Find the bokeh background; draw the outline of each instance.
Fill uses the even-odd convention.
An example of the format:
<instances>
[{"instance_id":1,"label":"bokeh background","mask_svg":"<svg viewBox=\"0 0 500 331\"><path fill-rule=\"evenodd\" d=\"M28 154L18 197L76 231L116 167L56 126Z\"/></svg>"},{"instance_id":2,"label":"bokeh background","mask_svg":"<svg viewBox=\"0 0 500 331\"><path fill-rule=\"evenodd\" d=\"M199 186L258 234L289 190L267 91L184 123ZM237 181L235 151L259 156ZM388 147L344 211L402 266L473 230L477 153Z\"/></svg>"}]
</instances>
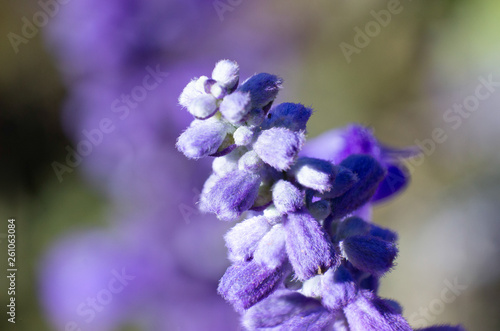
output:
<instances>
[{"instance_id":1,"label":"bokeh background","mask_svg":"<svg viewBox=\"0 0 500 331\"><path fill-rule=\"evenodd\" d=\"M237 314L216 295L217 281L227 266L222 236L228 225L196 212L195 200L210 169L208 162L190 162L174 149L175 139L191 119L176 104L176 98L191 77L210 74L215 61L225 58L239 61L243 78L261 70L281 75L286 82L278 101L302 102L316 110L308 126L310 138L330 129L356 121L372 127L381 141L396 146L422 144L426 153L411 164L412 183L404 194L375 210L375 221L400 233L398 265L382 282L382 295L399 301L405 309L404 314L415 327L442 323L463 324L469 331L500 330L500 102L500 3L491 0L379 1L286 1L118 0L22 1L4 0L0 5L0 174L0 264L5 271L7 218L17 219L17 324L12 326L2 312L0 330L132 330L239 330ZM72 153L105 118L115 129L96 138L91 151L79 161ZM128 278L121 290L107 298L110 281L124 271ZM158 83L149 91L138 88L153 69L167 74L152 77ZM0 277L0 307L8 303L6 277ZM475 99L476 88L490 80L487 98ZM68 166L68 160L73 164L57 177L53 162ZM87 298L98 297L102 305L92 308ZM134 96L127 107L122 95Z\"/></svg>"}]
</instances>

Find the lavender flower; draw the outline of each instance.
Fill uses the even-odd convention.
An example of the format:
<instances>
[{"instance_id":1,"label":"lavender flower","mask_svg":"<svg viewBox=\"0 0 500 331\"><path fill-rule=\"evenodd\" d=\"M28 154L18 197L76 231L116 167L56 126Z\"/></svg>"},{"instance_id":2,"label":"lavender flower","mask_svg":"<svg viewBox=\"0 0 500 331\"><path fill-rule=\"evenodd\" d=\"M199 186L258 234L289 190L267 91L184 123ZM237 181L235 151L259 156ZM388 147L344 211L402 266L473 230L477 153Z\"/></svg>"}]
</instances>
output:
<instances>
[{"instance_id":1,"label":"lavender flower","mask_svg":"<svg viewBox=\"0 0 500 331\"><path fill-rule=\"evenodd\" d=\"M393 267L397 254L397 234L360 218L373 202L388 198L401 190L407 183L408 175L401 160L414 154L414 149L391 149L380 144L368 129L355 125L320 138L300 152L305 143L306 124L313 111L299 104L286 103L271 107L283 82L276 76L264 73L252 76L235 89L238 71L236 63L225 60L216 64L215 72L221 71L221 63L229 74L218 79L231 81L230 87L224 86L212 73L212 80L201 78L190 83L181 96L181 101L195 117L195 128L204 115L209 115L207 130L187 130L178 141L189 135L190 150L201 152L189 153L184 144L178 143L177 148L189 157L215 156L212 174L205 184L200 203L202 210L214 213L222 220L233 221L248 213L250 217L235 226L224 236L232 264L220 280L218 292L243 315L243 325L249 330L360 330L412 331L411 327L402 315L402 309L396 302L378 297L377 292L380 278ZM196 90L197 98L204 98L210 92L216 103L197 104L196 112L186 101L186 91L198 86L201 79L205 87L204 91ZM436 330L461 330L461 327L436 327ZM403 177L399 183L392 182L394 176ZM222 152L231 146L229 154Z\"/></svg>"}]
</instances>

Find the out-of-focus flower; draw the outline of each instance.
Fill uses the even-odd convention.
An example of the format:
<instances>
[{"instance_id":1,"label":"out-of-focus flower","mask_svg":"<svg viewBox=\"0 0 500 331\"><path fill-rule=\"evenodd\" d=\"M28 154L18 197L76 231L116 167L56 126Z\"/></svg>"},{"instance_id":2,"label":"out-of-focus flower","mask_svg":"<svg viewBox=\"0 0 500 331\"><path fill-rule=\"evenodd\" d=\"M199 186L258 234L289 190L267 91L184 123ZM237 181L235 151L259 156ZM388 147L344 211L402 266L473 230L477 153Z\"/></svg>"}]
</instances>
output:
<instances>
[{"instance_id":1,"label":"out-of-focus flower","mask_svg":"<svg viewBox=\"0 0 500 331\"><path fill-rule=\"evenodd\" d=\"M144 1L135 0L99 2L94 0L80 0L63 5L45 30L48 48L54 55L68 87L68 97L63 110L63 127L74 142L74 149L68 148L68 166L73 170L80 166L87 179L106 194L114 204L117 215L129 214L125 218L118 215L108 230L77 234L54 245L46 257L40 271L41 300L50 321L61 331L74 318L86 324L76 309L81 302L107 286L108 276L113 266L127 268L138 280L120 297L98 312L90 325L92 330L112 330L122 324L135 323L145 330L175 329L190 330L234 330L236 326L235 314L217 296L215 282L226 267L222 239L226 226L211 223L211 217L200 215L195 206L201 184L210 169L207 163L196 164L178 157L174 140L191 115L177 109L177 98L185 81L212 63L209 56L198 52L200 46L210 40L210 47L219 47L221 52L230 52L244 61L259 62L275 34L271 33L252 44L252 49L236 47L225 42L226 36L216 37L216 33L222 26L210 1ZM212 74L220 84L206 86L215 95L235 86L237 74L224 62ZM62 179L74 174L64 171ZM81 261L95 261L87 265ZM94 250L94 244L102 249ZM104 120L106 130L102 130Z\"/></svg>"}]
</instances>

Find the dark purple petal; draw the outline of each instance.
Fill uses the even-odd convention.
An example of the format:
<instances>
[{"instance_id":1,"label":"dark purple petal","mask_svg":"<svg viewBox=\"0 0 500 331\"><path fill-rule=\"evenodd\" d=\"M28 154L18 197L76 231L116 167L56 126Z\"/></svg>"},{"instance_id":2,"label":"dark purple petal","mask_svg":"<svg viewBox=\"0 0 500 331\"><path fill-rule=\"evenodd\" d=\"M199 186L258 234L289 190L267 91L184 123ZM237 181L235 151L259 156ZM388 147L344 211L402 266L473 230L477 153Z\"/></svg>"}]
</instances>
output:
<instances>
[{"instance_id":1,"label":"dark purple petal","mask_svg":"<svg viewBox=\"0 0 500 331\"><path fill-rule=\"evenodd\" d=\"M286 247L289 258L298 279L305 280L315 275L321 270L325 270L339 262L330 240L319 224L309 213L302 211L297 213L292 213L288 215L284 223L286 232Z\"/></svg>"},{"instance_id":2,"label":"dark purple petal","mask_svg":"<svg viewBox=\"0 0 500 331\"><path fill-rule=\"evenodd\" d=\"M395 242L397 241L398 237L397 233L391 230L380 227L374 224L371 224L371 226L370 235L374 236L386 241Z\"/></svg>"},{"instance_id":3,"label":"dark purple petal","mask_svg":"<svg viewBox=\"0 0 500 331\"><path fill-rule=\"evenodd\" d=\"M335 179L331 185L330 190L321 194L321 197L328 198L335 198L340 196L349 190L358 180L357 175L350 170L346 168L342 167L338 167L337 172Z\"/></svg>"},{"instance_id":4,"label":"dark purple petal","mask_svg":"<svg viewBox=\"0 0 500 331\"><path fill-rule=\"evenodd\" d=\"M261 180L259 176L245 171L241 171L237 170L229 173L217 180L206 194L202 192L201 203L204 207L204 209L216 214L220 220L229 221L235 220L240 217L242 213L250 209L254 203L255 199L257 198L259 187Z\"/></svg>"},{"instance_id":5,"label":"dark purple petal","mask_svg":"<svg viewBox=\"0 0 500 331\"><path fill-rule=\"evenodd\" d=\"M260 265L253 261L242 263L230 266L219 282L218 291L223 298L234 306L237 311L242 311L249 308L269 295L282 281L285 275L285 268L271 269Z\"/></svg>"},{"instance_id":6,"label":"dark purple petal","mask_svg":"<svg viewBox=\"0 0 500 331\"><path fill-rule=\"evenodd\" d=\"M396 148L380 144L381 153L381 157L384 162L392 162L399 161L417 156L422 153L421 149L417 146L412 146L401 148Z\"/></svg>"},{"instance_id":7,"label":"dark purple petal","mask_svg":"<svg viewBox=\"0 0 500 331\"><path fill-rule=\"evenodd\" d=\"M379 276L388 271L392 267L398 251L396 245L391 242L385 241L376 237L370 236L352 236L344 239L341 244L343 250L349 262L355 267L363 271Z\"/></svg>"},{"instance_id":8,"label":"dark purple petal","mask_svg":"<svg viewBox=\"0 0 500 331\"><path fill-rule=\"evenodd\" d=\"M325 200L321 200L313 203L309 205L308 209L312 216L317 220L323 220L327 218L330 215L331 211L331 205L329 201Z\"/></svg>"},{"instance_id":9,"label":"dark purple petal","mask_svg":"<svg viewBox=\"0 0 500 331\"><path fill-rule=\"evenodd\" d=\"M337 240L341 240L350 236L365 235L369 233L371 228L371 224L365 221L358 217L351 217L344 220L338 224L337 231Z\"/></svg>"},{"instance_id":10,"label":"dark purple petal","mask_svg":"<svg viewBox=\"0 0 500 331\"><path fill-rule=\"evenodd\" d=\"M368 277L364 278L360 281L359 286L362 289L368 290L374 293L377 293L380 285L380 278L376 276L372 275Z\"/></svg>"},{"instance_id":11,"label":"dark purple petal","mask_svg":"<svg viewBox=\"0 0 500 331\"><path fill-rule=\"evenodd\" d=\"M290 129L294 131L305 131L307 122L312 114L312 109L306 107L301 104L291 103L282 103L277 106L271 109L266 120L263 124L263 128L266 129L273 127L281 127Z\"/></svg>"},{"instance_id":12,"label":"dark purple petal","mask_svg":"<svg viewBox=\"0 0 500 331\"><path fill-rule=\"evenodd\" d=\"M276 331L281 330L292 330L296 331L305 330L313 330L315 331L324 330L332 325L333 321L333 317L331 313L322 306L320 301L289 290L279 290L271 296L252 307L243 315L243 325L249 330L272 330Z\"/></svg>"},{"instance_id":13,"label":"dark purple petal","mask_svg":"<svg viewBox=\"0 0 500 331\"><path fill-rule=\"evenodd\" d=\"M352 155L342 162L341 166L349 169L357 176L358 180L350 189L341 196L333 199L332 202L332 216L336 219L341 218L351 213L369 201L375 192L380 182L383 178L385 174L383 167L372 157L367 155Z\"/></svg>"},{"instance_id":14,"label":"dark purple petal","mask_svg":"<svg viewBox=\"0 0 500 331\"><path fill-rule=\"evenodd\" d=\"M225 145L227 144L223 143L216 152L209 155L209 156L216 157L221 157L229 154L238 147L236 146L238 145L233 144L226 146Z\"/></svg>"},{"instance_id":15,"label":"dark purple petal","mask_svg":"<svg viewBox=\"0 0 500 331\"><path fill-rule=\"evenodd\" d=\"M355 281L347 269L341 265L337 269L330 268L322 278L322 299L323 305L332 311L344 308L345 306L355 298L358 292L357 286Z\"/></svg>"},{"instance_id":16,"label":"dark purple petal","mask_svg":"<svg viewBox=\"0 0 500 331\"><path fill-rule=\"evenodd\" d=\"M377 202L382 201L390 197L406 188L410 179L410 176L407 169L401 165L389 165L387 168L387 174L381 182L377 190L370 201Z\"/></svg>"},{"instance_id":17,"label":"dark purple petal","mask_svg":"<svg viewBox=\"0 0 500 331\"><path fill-rule=\"evenodd\" d=\"M244 82L237 90L237 91L250 93L251 100L252 104L252 108L262 108L271 102L275 99L282 85L282 79L274 75L266 73L260 73L251 77Z\"/></svg>"},{"instance_id":18,"label":"dark purple petal","mask_svg":"<svg viewBox=\"0 0 500 331\"><path fill-rule=\"evenodd\" d=\"M285 128L271 128L271 129L263 131L259 136L253 146L254 149L264 162L278 170L288 170L295 161L297 155L305 140L305 136L303 132L295 132Z\"/></svg>"},{"instance_id":19,"label":"dark purple petal","mask_svg":"<svg viewBox=\"0 0 500 331\"><path fill-rule=\"evenodd\" d=\"M379 159L380 155L380 149L379 144L373 134L371 129L362 126L357 124L353 124L341 129L332 130L310 141L305 145L301 155L319 158L331 161L335 164L338 164L349 156L355 154L367 154Z\"/></svg>"},{"instance_id":20,"label":"dark purple petal","mask_svg":"<svg viewBox=\"0 0 500 331\"><path fill-rule=\"evenodd\" d=\"M401 316L403 313L403 309L401 305L396 301L391 299L381 299L384 303L390 307L396 314L400 314Z\"/></svg>"}]
</instances>

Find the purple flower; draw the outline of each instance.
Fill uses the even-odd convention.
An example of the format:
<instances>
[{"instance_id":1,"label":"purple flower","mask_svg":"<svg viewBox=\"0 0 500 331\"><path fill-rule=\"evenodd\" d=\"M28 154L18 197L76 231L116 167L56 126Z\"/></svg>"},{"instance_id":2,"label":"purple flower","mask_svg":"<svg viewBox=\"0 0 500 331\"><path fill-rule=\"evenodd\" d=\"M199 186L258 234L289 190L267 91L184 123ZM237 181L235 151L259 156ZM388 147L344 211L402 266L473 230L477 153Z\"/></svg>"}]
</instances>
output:
<instances>
[{"instance_id":1,"label":"purple flower","mask_svg":"<svg viewBox=\"0 0 500 331\"><path fill-rule=\"evenodd\" d=\"M250 110L250 96L245 93L234 93L225 98L228 93L233 91L239 80L239 68L236 63L228 60L222 60L217 63L212 74L212 79L204 76L194 79L184 88L179 98L179 103L189 111L195 117L201 119L206 119L212 116L219 110L219 105L221 111L229 122L239 122Z\"/></svg>"},{"instance_id":2,"label":"purple flower","mask_svg":"<svg viewBox=\"0 0 500 331\"><path fill-rule=\"evenodd\" d=\"M308 188L310 188L320 192L330 191L334 185L338 169L330 162L325 160L302 157L297 160L290 172L293 174L298 183Z\"/></svg>"},{"instance_id":3,"label":"purple flower","mask_svg":"<svg viewBox=\"0 0 500 331\"><path fill-rule=\"evenodd\" d=\"M351 155L339 164L348 169L355 174L358 179L354 185L342 195L333 199L332 200L332 216L335 220L341 218L351 213L368 202L371 198L377 189L378 185L385 175L385 172L381 165L372 157L367 155Z\"/></svg>"},{"instance_id":4,"label":"purple flower","mask_svg":"<svg viewBox=\"0 0 500 331\"><path fill-rule=\"evenodd\" d=\"M322 306L320 301L289 290L280 290L275 292L272 296L249 309L243 316L243 325L249 330L324 330L332 325L333 320L329 311Z\"/></svg>"},{"instance_id":5,"label":"purple flower","mask_svg":"<svg viewBox=\"0 0 500 331\"><path fill-rule=\"evenodd\" d=\"M278 127L263 131L259 136L253 146L254 149L264 162L278 170L288 170L295 161L297 155L305 141L305 136L303 131L296 132L285 128L280 128Z\"/></svg>"},{"instance_id":6,"label":"purple flower","mask_svg":"<svg viewBox=\"0 0 500 331\"><path fill-rule=\"evenodd\" d=\"M218 291L228 302L232 303L237 311L242 311L249 308L270 294L284 280L286 269L283 265L273 269L261 265L252 261L232 265L226 272L220 281Z\"/></svg>"},{"instance_id":7,"label":"purple flower","mask_svg":"<svg viewBox=\"0 0 500 331\"><path fill-rule=\"evenodd\" d=\"M240 123L248 114L251 110L252 106L250 93L237 91L229 95L223 99L220 105L220 110L222 115L231 123Z\"/></svg>"},{"instance_id":8,"label":"purple flower","mask_svg":"<svg viewBox=\"0 0 500 331\"><path fill-rule=\"evenodd\" d=\"M349 330L354 331L379 330L382 331L412 331L412 329L407 322L401 315L400 312L396 311L393 306L384 300L377 297L372 292L361 292L354 301L348 304L343 310L349 326Z\"/></svg>"},{"instance_id":9,"label":"purple flower","mask_svg":"<svg viewBox=\"0 0 500 331\"><path fill-rule=\"evenodd\" d=\"M236 145L241 146L246 146L252 143L254 139L255 135L255 131L250 128L246 126L241 126L233 132L233 137Z\"/></svg>"},{"instance_id":10,"label":"purple flower","mask_svg":"<svg viewBox=\"0 0 500 331\"><path fill-rule=\"evenodd\" d=\"M221 220L234 220L250 209L258 214L238 224L224 236L232 264L219 282L218 292L243 315L243 324L250 330L400 330L411 330L397 302L380 298L376 294L381 276L393 267L397 252L395 233L365 221L359 216L367 214L373 201L387 198L404 187L406 181L392 182L394 176L405 176L401 159L411 155L410 150L396 150L382 147L368 129L356 125L327 138L331 144L313 145L306 150L305 154L318 149L315 157L296 157L304 144L306 125L312 110L298 104L285 103L269 110L282 82L276 76L263 73L253 76L234 91L212 92L217 83L214 79L205 81L205 92L221 98L220 114L215 118L232 126L225 138L234 149L224 157L214 152L213 173L206 182L201 196L201 209L215 213ZM194 139L193 145L203 148L201 140ZM205 105L207 113L213 110L212 105ZM196 136L203 137L205 133L200 131Z\"/></svg>"},{"instance_id":11,"label":"purple flower","mask_svg":"<svg viewBox=\"0 0 500 331\"><path fill-rule=\"evenodd\" d=\"M229 258L233 263L242 262L249 260L253 257L253 254L262 238L268 233L271 227L267 219L262 216L257 216L245 220L233 227L225 236L226 245L228 249Z\"/></svg>"},{"instance_id":12,"label":"purple flower","mask_svg":"<svg viewBox=\"0 0 500 331\"><path fill-rule=\"evenodd\" d=\"M376 191L372 198L372 202L378 202L386 199L399 192L405 188L408 184L409 179L410 175L407 169L403 165L399 165L389 164L387 167L387 172L384 179L380 182L379 186Z\"/></svg>"},{"instance_id":13,"label":"purple flower","mask_svg":"<svg viewBox=\"0 0 500 331\"><path fill-rule=\"evenodd\" d=\"M394 264L394 260L397 254L397 249L394 243L377 238L373 236L349 236L342 241L341 245L343 252L349 261L357 268L361 270L375 275L380 276L389 270Z\"/></svg>"},{"instance_id":14,"label":"purple flower","mask_svg":"<svg viewBox=\"0 0 500 331\"><path fill-rule=\"evenodd\" d=\"M354 124L342 129L338 129L330 131L308 142L302 150L301 155L329 160L335 164L338 164L351 155L356 154L363 154L370 155L380 162L387 172L384 179L380 184L378 189L372 198L372 201L381 201L399 192L407 186L409 179L409 174L405 166L403 165L402 160L419 154L419 150L413 147L399 149L388 147L382 144L376 139L371 130L363 126Z\"/></svg>"},{"instance_id":15,"label":"purple flower","mask_svg":"<svg viewBox=\"0 0 500 331\"><path fill-rule=\"evenodd\" d=\"M252 108L261 109L273 102L282 86L282 79L274 75L266 73L261 73L253 76L244 81L237 91L249 93L251 98Z\"/></svg>"},{"instance_id":16,"label":"purple flower","mask_svg":"<svg viewBox=\"0 0 500 331\"><path fill-rule=\"evenodd\" d=\"M305 280L330 267L334 267L338 262L338 258L334 250L330 240L319 224L310 214L305 211L300 211L288 215L284 223L286 232L286 249L297 278L301 280Z\"/></svg>"},{"instance_id":17,"label":"purple flower","mask_svg":"<svg viewBox=\"0 0 500 331\"><path fill-rule=\"evenodd\" d=\"M245 171L236 170L216 180L212 188L206 194L202 194L202 198L201 203L204 209L216 214L221 220L232 221L240 217L242 213L250 209L254 203L257 196L261 179L258 175Z\"/></svg>"},{"instance_id":18,"label":"purple flower","mask_svg":"<svg viewBox=\"0 0 500 331\"><path fill-rule=\"evenodd\" d=\"M321 278L320 288L318 291L321 293L323 305L332 311L341 310L357 297L358 289L356 282L347 269L341 265L336 270L330 269Z\"/></svg>"},{"instance_id":19,"label":"purple flower","mask_svg":"<svg viewBox=\"0 0 500 331\"><path fill-rule=\"evenodd\" d=\"M211 119L205 121L193 122L189 128L178 138L177 147L186 157L193 159L198 159L216 153L223 142L229 130L228 125L216 119Z\"/></svg>"},{"instance_id":20,"label":"purple flower","mask_svg":"<svg viewBox=\"0 0 500 331\"><path fill-rule=\"evenodd\" d=\"M315 194L319 197L325 199L329 199L338 197L342 195L348 191L358 180L357 175L350 170L346 168L341 166L337 166L335 170L335 177L332 183L329 184L329 190L325 191L321 194Z\"/></svg>"},{"instance_id":21,"label":"purple flower","mask_svg":"<svg viewBox=\"0 0 500 331\"><path fill-rule=\"evenodd\" d=\"M256 249L253 257L255 262L272 269L278 268L278 267L286 262L288 258L286 251L286 232L282 224L275 224L271 229L260 241Z\"/></svg>"},{"instance_id":22,"label":"purple flower","mask_svg":"<svg viewBox=\"0 0 500 331\"><path fill-rule=\"evenodd\" d=\"M264 168L264 163L260 157L258 156L256 152L252 150L247 152L241 156L238 162L238 169L243 171L247 171L253 173L260 173Z\"/></svg>"},{"instance_id":23,"label":"purple flower","mask_svg":"<svg viewBox=\"0 0 500 331\"><path fill-rule=\"evenodd\" d=\"M289 182L284 180L279 180L273 187L273 201L275 206L281 213L286 214L296 212L304 207L304 202L305 198L304 193L299 190L299 189Z\"/></svg>"},{"instance_id":24,"label":"purple flower","mask_svg":"<svg viewBox=\"0 0 500 331\"><path fill-rule=\"evenodd\" d=\"M365 221L358 217L351 217L346 219L339 223L337 227L336 236L338 240L342 240L350 236L365 235L369 233L373 225Z\"/></svg>"},{"instance_id":25,"label":"purple flower","mask_svg":"<svg viewBox=\"0 0 500 331\"><path fill-rule=\"evenodd\" d=\"M239 66L234 61L226 60L222 60L217 62L214 69L212 73L212 78L220 84L225 88L230 91L234 90L239 82Z\"/></svg>"},{"instance_id":26,"label":"purple flower","mask_svg":"<svg viewBox=\"0 0 500 331\"><path fill-rule=\"evenodd\" d=\"M265 121L262 126L265 130L272 127L280 127L287 128L294 131L305 131L307 122L312 114L312 109L306 107L301 104L293 103L281 103L271 109Z\"/></svg>"}]
</instances>

